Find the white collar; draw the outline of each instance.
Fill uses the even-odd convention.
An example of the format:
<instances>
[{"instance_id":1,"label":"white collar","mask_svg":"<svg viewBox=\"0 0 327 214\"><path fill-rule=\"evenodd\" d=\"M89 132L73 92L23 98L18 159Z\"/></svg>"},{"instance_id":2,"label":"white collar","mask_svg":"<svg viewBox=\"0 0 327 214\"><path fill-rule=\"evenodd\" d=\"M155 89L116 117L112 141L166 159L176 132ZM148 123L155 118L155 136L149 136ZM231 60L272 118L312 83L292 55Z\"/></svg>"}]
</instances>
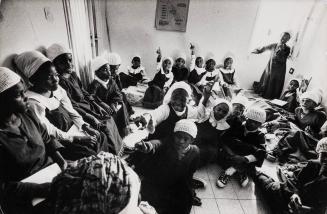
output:
<instances>
[{"instance_id":1,"label":"white collar","mask_svg":"<svg viewBox=\"0 0 327 214\"><path fill-rule=\"evenodd\" d=\"M26 95L28 98L36 101L51 111L55 109L59 108L60 104L60 101L56 98L54 94L53 95L52 97L47 97L41 94L32 91L28 91L27 90Z\"/></svg>"},{"instance_id":2,"label":"white collar","mask_svg":"<svg viewBox=\"0 0 327 214\"><path fill-rule=\"evenodd\" d=\"M224 73L232 73L236 70L234 68L228 69L223 68L219 68L220 71Z\"/></svg>"},{"instance_id":3,"label":"white collar","mask_svg":"<svg viewBox=\"0 0 327 214\"><path fill-rule=\"evenodd\" d=\"M205 68L201 67L203 68L201 68L195 65L195 68L194 68L196 71L198 75L200 75L205 72L206 72Z\"/></svg>"},{"instance_id":4,"label":"white collar","mask_svg":"<svg viewBox=\"0 0 327 214\"><path fill-rule=\"evenodd\" d=\"M101 85L107 89L108 88L109 78L108 81L104 81L100 79L100 78L95 75L94 78L94 80L98 81Z\"/></svg>"},{"instance_id":5,"label":"white collar","mask_svg":"<svg viewBox=\"0 0 327 214\"><path fill-rule=\"evenodd\" d=\"M226 130L230 128L230 126L226 121L226 117L218 121L214 118L213 110L210 114L209 121L213 127L217 129L218 130Z\"/></svg>"}]
</instances>

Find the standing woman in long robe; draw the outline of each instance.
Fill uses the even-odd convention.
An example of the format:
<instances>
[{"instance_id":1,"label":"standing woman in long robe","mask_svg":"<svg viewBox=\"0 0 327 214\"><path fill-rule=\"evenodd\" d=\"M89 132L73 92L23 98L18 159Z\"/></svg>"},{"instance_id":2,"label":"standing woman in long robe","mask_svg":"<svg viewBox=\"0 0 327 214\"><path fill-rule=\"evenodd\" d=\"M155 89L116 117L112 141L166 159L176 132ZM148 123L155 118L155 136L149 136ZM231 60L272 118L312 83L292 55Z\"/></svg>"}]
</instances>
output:
<instances>
[{"instance_id":1,"label":"standing woman in long robe","mask_svg":"<svg viewBox=\"0 0 327 214\"><path fill-rule=\"evenodd\" d=\"M274 43L264 47L255 49L252 53L257 54L263 53L264 51L269 50L271 51L271 55L267 65L261 77L257 92L261 94L263 98L272 99L279 98L281 94L283 89L286 71L286 62L288 57L290 53L290 47L285 44L290 40L291 36L288 32L284 32L281 38L279 43Z\"/></svg>"}]
</instances>

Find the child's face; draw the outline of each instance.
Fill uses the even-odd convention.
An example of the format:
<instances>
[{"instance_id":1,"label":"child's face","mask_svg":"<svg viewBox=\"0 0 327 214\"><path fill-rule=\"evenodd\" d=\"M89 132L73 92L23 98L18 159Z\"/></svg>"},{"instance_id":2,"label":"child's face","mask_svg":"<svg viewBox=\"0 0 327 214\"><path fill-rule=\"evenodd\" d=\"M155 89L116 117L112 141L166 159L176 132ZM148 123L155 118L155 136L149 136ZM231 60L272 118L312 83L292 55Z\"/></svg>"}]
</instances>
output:
<instances>
[{"instance_id":1,"label":"child's face","mask_svg":"<svg viewBox=\"0 0 327 214\"><path fill-rule=\"evenodd\" d=\"M73 63L72 54L68 53L58 56L53 62L56 68L60 74L68 73L72 73L74 71L74 67Z\"/></svg>"},{"instance_id":2,"label":"child's face","mask_svg":"<svg viewBox=\"0 0 327 214\"><path fill-rule=\"evenodd\" d=\"M176 95L177 96L172 96L170 103L173 109L178 112L183 112L185 110L186 106L186 98Z\"/></svg>"},{"instance_id":3,"label":"child's face","mask_svg":"<svg viewBox=\"0 0 327 214\"><path fill-rule=\"evenodd\" d=\"M317 105L314 101L310 99L304 98L305 99L301 99L301 107L304 109L309 110L313 110Z\"/></svg>"},{"instance_id":4,"label":"child's face","mask_svg":"<svg viewBox=\"0 0 327 214\"><path fill-rule=\"evenodd\" d=\"M252 131L253 131L259 128L262 124L260 122L252 120L253 119L247 119L246 122L245 127L246 125L247 130Z\"/></svg>"},{"instance_id":5,"label":"child's face","mask_svg":"<svg viewBox=\"0 0 327 214\"><path fill-rule=\"evenodd\" d=\"M227 69L231 69L232 68L233 60L232 58L227 58L224 63L224 68Z\"/></svg>"},{"instance_id":6,"label":"child's face","mask_svg":"<svg viewBox=\"0 0 327 214\"><path fill-rule=\"evenodd\" d=\"M110 65L110 70L111 74L116 74L120 66L121 65Z\"/></svg>"},{"instance_id":7,"label":"child's face","mask_svg":"<svg viewBox=\"0 0 327 214\"><path fill-rule=\"evenodd\" d=\"M228 114L229 110L229 108L227 104L225 103L221 103L217 105L213 108L213 110L214 116L217 121L218 121L224 118Z\"/></svg>"},{"instance_id":8,"label":"child's face","mask_svg":"<svg viewBox=\"0 0 327 214\"><path fill-rule=\"evenodd\" d=\"M110 71L109 64L104 64L106 65L101 66L95 73L97 77L101 79L103 81L108 81L110 77Z\"/></svg>"},{"instance_id":9,"label":"child's face","mask_svg":"<svg viewBox=\"0 0 327 214\"><path fill-rule=\"evenodd\" d=\"M141 62L139 62L141 61L137 59L133 59L132 62L132 67L135 69L139 67L140 67Z\"/></svg>"},{"instance_id":10,"label":"child's face","mask_svg":"<svg viewBox=\"0 0 327 214\"><path fill-rule=\"evenodd\" d=\"M177 58L175 62L175 66L179 68L183 67L185 64L185 60L182 58Z\"/></svg>"},{"instance_id":11,"label":"child's face","mask_svg":"<svg viewBox=\"0 0 327 214\"><path fill-rule=\"evenodd\" d=\"M234 103L232 104L233 110L233 115L237 116L238 117L242 115L243 115L245 108L242 104L238 103Z\"/></svg>"},{"instance_id":12,"label":"child's face","mask_svg":"<svg viewBox=\"0 0 327 214\"><path fill-rule=\"evenodd\" d=\"M292 80L289 85L288 88L289 91L295 91L299 86L298 82L293 80Z\"/></svg>"},{"instance_id":13,"label":"child's face","mask_svg":"<svg viewBox=\"0 0 327 214\"><path fill-rule=\"evenodd\" d=\"M280 42L281 40L281 44L286 44L290 39L290 35L288 33L284 33L282 36Z\"/></svg>"},{"instance_id":14,"label":"child's face","mask_svg":"<svg viewBox=\"0 0 327 214\"><path fill-rule=\"evenodd\" d=\"M204 67L203 66L203 58L201 57L197 57L195 61L196 66L200 68Z\"/></svg>"},{"instance_id":15,"label":"child's face","mask_svg":"<svg viewBox=\"0 0 327 214\"><path fill-rule=\"evenodd\" d=\"M165 72L168 72L171 68L171 61L168 59L164 60L162 63L162 67Z\"/></svg>"},{"instance_id":16,"label":"child's face","mask_svg":"<svg viewBox=\"0 0 327 214\"><path fill-rule=\"evenodd\" d=\"M185 132L179 131L174 133L174 146L177 150L182 151L186 149L193 141L193 137L187 133Z\"/></svg>"},{"instance_id":17,"label":"child's face","mask_svg":"<svg viewBox=\"0 0 327 214\"><path fill-rule=\"evenodd\" d=\"M209 59L206 63L206 70L210 72L211 72L215 69L216 63L213 59Z\"/></svg>"}]
</instances>

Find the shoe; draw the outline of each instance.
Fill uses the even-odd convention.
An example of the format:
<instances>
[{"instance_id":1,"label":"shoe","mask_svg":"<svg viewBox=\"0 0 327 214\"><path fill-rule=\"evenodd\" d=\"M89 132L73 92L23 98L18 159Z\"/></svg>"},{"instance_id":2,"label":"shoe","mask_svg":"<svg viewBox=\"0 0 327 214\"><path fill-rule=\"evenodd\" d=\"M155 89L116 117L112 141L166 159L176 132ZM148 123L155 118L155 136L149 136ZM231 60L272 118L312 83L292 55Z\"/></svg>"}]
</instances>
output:
<instances>
[{"instance_id":1,"label":"shoe","mask_svg":"<svg viewBox=\"0 0 327 214\"><path fill-rule=\"evenodd\" d=\"M199 197L195 196L193 196L192 199L192 205L195 206L201 206L202 204L201 199Z\"/></svg>"},{"instance_id":2,"label":"shoe","mask_svg":"<svg viewBox=\"0 0 327 214\"><path fill-rule=\"evenodd\" d=\"M193 189L201 189L205 188L207 184L205 180L201 178L197 177L193 177L191 183Z\"/></svg>"},{"instance_id":3,"label":"shoe","mask_svg":"<svg viewBox=\"0 0 327 214\"><path fill-rule=\"evenodd\" d=\"M249 180L248 176L244 173L240 173L239 176L240 185L243 187L246 187L248 185L249 181Z\"/></svg>"},{"instance_id":4,"label":"shoe","mask_svg":"<svg viewBox=\"0 0 327 214\"><path fill-rule=\"evenodd\" d=\"M223 188L225 187L230 179L231 176L226 174L225 173L225 172L219 176L217 180L217 183L216 183L218 187Z\"/></svg>"}]
</instances>

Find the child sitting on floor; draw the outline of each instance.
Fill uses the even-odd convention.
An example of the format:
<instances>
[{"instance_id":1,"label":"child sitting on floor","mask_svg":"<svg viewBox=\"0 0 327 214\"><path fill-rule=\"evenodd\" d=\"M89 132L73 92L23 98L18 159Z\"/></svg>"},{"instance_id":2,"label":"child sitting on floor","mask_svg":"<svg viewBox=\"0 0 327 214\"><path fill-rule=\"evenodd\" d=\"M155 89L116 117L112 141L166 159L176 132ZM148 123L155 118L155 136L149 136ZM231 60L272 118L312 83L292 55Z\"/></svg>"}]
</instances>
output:
<instances>
[{"instance_id":1,"label":"child sitting on floor","mask_svg":"<svg viewBox=\"0 0 327 214\"><path fill-rule=\"evenodd\" d=\"M205 64L205 68L206 72L203 76L199 83L198 84L200 89L201 89L206 85L209 83L213 83L218 81L219 79L219 71L215 69L216 63L216 62L213 58L209 58L206 62Z\"/></svg>"},{"instance_id":2,"label":"child sitting on floor","mask_svg":"<svg viewBox=\"0 0 327 214\"><path fill-rule=\"evenodd\" d=\"M131 62L132 64L131 66L127 66L127 74L123 73L120 74L121 79L123 86L123 88L127 88L130 86L136 86L138 82L139 83L140 83L146 80L145 72L145 68L141 65L141 57L137 56L134 56Z\"/></svg>"},{"instance_id":3,"label":"child sitting on floor","mask_svg":"<svg viewBox=\"0 0 327 214\"><path fill-rule=\"evenodd\" d=\"M299 105L297 101L297 89L299 88L299 84L298 80L294 79L292 79L289 84L286 91L281 95L280 100L286 101L287 103L283 108L288 111L294 113L295 110Z\"/></svg>"},{"instance_id":4,"label":"child sitting on floor","mask_svg":"<svg viewBox=\"0 0 327 214\"><path fill-rule=\"evenodd\" d=\"M257 172L253 180L262 190L267 199L270 203L274 213L297 213L320 214L324 214L327 206L327 138L323 138L318 143L316 147L316 151L319 155L318 160L309 161L297 174L294 179L288 179L282 183L274 180L270 177L263 173Z\"/></svg>"},{"instance_id":5,"label":"child sitting on floor","mask_svg":"<svg viewBox=\"0 0 327 214\"><path fill-rule=\"evenodd\" d=\"M239 134L231 137L225 141L223 147L226 153L224 158L225 160L223 164L227 169L221 174L217 180L217 186L222 188L226 186L230 178L235 172L239 172L239 177L241 186L244 187L249 183L248 174L255 169L255 166L260 167L263 163L266 154L265 145L265 139L264 134L257 129L266 121L266 114L263 109L255 108L248 108L245 114L246 118L246 121L241 127Z\"/></svg>"},{"instance_id":6,"label":"child sitting on floor","mask_svg":"<svg viewBox=\"0 0 327 214\"><path fill-rule=\"evenodd\" d=\"M158 213L165 214L189 214L192 206L192 199L194 195L191 185L192 177L197 168L199 160L199 150L196 145L192 145L197 134L197 126L190 120L184 119L177 122L174 126L172 135L168 135L163 139L137 143L136 147L140 151L150 154L152 154L146 164L142 169L141 173L144 177L142 181L141 195L143 200L148 200L150 204L154 206Z\"/></svg>"},{"instance_id":7,"label":"child sitting on floor","mask_svg":"<svg viewBox=\"0 0 327 214\"><path fill-rule=\"evenodd\" d=\"M200 56L196 57L194 52L195 48L191 43L191 48L190 46L191 52L191 60L190 71L191 71L188 79L189 83L198 86L199 83L202 78L205 74L206 73L206 69L203 66L203 57Z\"/></svg>"},{"instance_id":8,"label":"child sitting on floor","mask_svg":"<svg viewBox=\"0 0 327 214\"><path fill-rule=\"evenodd\" d=\"M238 85L237 75L236 74L235 69L233 66L233 58L231 57L226 57L224 60L224 64L218 68L220 77L221 84L223 87L224 91L226 95L227 96L231 98L241 90L239 86Z\"/></svg>"},{"instance_id":9,"label":"child sitting on floor","mask_svg":"<svg viewBox=\"0 0 327 214\"><path fill-rule=\"evenodd\" d=\"M175 62L172 68L172 72L174 76L174 81L172 82L187 81L189 76L189 71L186 67L185 65L186 55L183 53L179 53L176 58Z\"/></svg>"}]
</instances>

